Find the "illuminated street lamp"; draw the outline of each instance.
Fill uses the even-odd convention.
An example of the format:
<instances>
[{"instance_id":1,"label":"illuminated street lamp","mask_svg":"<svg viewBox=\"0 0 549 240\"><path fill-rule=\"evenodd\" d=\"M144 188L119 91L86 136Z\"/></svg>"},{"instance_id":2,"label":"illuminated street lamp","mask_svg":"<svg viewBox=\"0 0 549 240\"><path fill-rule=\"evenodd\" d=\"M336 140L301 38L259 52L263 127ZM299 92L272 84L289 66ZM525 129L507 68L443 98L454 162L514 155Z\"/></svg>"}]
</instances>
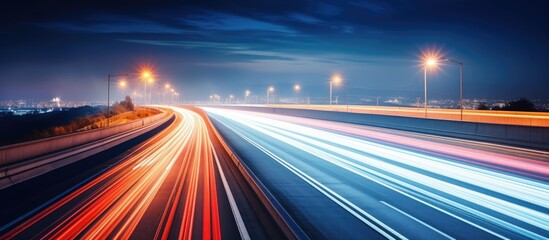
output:
<instances>
[{"instance_id":1,"label":"illuminated street lamp","mask_svg":"<svg viewBox=\"0 0 549 240\"><path fill-rule=\"evenodd\" d=\"M301 88L302 87L298 84L295 84L293 88L295 93L296 93L296 104L298 104L298 93L300 92Z\"/></svg>"},{"instance_id":2,"label":"illuminated street lamp","mask_svg":"<svg viewBox=\"0 0 549 240\"><path fill-rule=\"evenodd\" d=\"M147 103L147 90L146 85L147 87L147 82L151 83L154 82L154 81L151 74L148 70L144 70L141 74L141 76L143 80L144 84L144 105L148 104Z\"/></svg>"},{"instance_id":3,"label":"illuminated street lamp","mask_svg":"<svg viewBox=\"0 0 549 240\"><path fill-rule=\"evenodd\" d=\"M438 63L438 57L436 56L430 56L426 58L425 57L424 68L424 116L427 117L427 68L435 68Z\"/></svg>"},{"instance_id":4,"label":"illuminated street lamp","mask_svg":"<svg viewBox=\"0 0 549 240\"><path fill-rule=\"evenodd\" d=\"M125 88L127 86L127 82L124 80L122 80L118 82L118 86L121 88Z\"/></svg>"},{"instance_id":5,"label":"illuminated street lamp","mask_svg":"<svg viewBox=\"0 0 549 240\"><path fill-rule=\"evenodd\" d=\"M229 104L231 104L232 100L234 97L232 94L229 96Z\"/></svg>"},{"instance_id":6,"label":"illuminated street lamp","mask_svg":"<svg viewBox=\"0 0 549 240\"><path fill-rule=\"evenodd\" d=\"M244 104L247 104L248 100L248 96L249 97L251 92L248 90L246 90L245 93L245 99Z\"/></svg>"},{"instance_id":7,"label":"illuminated street lamp","mask_svg":"<svg viewBox=\"0 0 549 240\"><path fill-rule=\"evenodd\" d=\"M274 92L275 88L274 90L274 87L270 86L267 90L267 106L269 103L269 97L271 92Z\"/></svg>"},{"instance_id":8,"label":"illuminated street lamp","mask_svg":"<svg viewBox=\"0 0 549 240\"><path fill-rule=\"evenodd\" d=\"M337 73L333 74L330 80L330 90L329 105L332 105L332 85L335 84L336 86L339 85L342 80L342 78L341 74Z\"/></svg>"}]
</instances>

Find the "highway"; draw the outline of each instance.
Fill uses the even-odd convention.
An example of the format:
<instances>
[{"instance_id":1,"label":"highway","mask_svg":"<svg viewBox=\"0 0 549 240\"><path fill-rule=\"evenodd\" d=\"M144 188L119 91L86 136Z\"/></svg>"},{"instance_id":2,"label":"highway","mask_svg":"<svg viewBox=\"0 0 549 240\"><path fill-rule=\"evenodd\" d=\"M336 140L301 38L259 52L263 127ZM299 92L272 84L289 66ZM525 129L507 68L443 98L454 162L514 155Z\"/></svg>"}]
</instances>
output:
<instances>
[{"instance_id":1,"label":"highway","mask_svg":"<svg viewBox=\"0 0 549 240\"><path fill-rule=\"evenodd\" d=\"M177 117L167 128L134 149L123 159L79 182L73 184L70 188L6 224L0 227L0 239L28 239L32 238L49 239L150 239L154 238L171 239L249 239L254 236L262 238L268 235L276 236L276 230L261 228L260 222L271 224L259 215L255 215L252 205L258 204L245 197L245 190L238 183L237 178L224 158L226 153L219 151L216 140L212 138L211 129L200 114L190 110L181 108L173 108Z\"/></svg>"},{"instance_id":2,"label":"highway","mask_svg":"<svg viewBox=\"0 0 549 240\"><path fill-rule=\"evenodd\" d=\"M549 232L549 153L545 152L394 130L270 114L204 107L219 132L239 157L251 170L304 233L312 239L547 239Z\"/></svg>"}]
</instances>

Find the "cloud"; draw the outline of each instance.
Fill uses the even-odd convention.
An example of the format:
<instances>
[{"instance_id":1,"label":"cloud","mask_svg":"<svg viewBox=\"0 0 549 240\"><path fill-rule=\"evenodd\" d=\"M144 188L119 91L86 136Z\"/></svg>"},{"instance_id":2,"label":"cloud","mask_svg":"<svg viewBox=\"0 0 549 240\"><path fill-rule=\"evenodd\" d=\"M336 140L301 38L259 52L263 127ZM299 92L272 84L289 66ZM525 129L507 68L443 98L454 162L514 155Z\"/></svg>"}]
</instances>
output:
<instances>
[{"instance_id":1,"label":"cloud","mask_svg":"<svg viewBox=\"0 0 549 240\"><path fill-rule=\"evenodd\" d=\"M267 31L283 33L288 34L295 34L296 32L284 26L274 24L245 17L230 14L222 13L217 13L209 12L209 13L200 15L196 15L188 17L183 20L184 23L191 25L199 29L209 31L215 30L216 31L251 31L249 30L258 31Z\"/></svg>"},{"instance_id":2,"label":"cloud","mask_svg":"<svg viewBox=\"0 0 549 240\"><path fill-rule=\"evenodd\" d=\"M39 23L35 24L42 27L71 31L99 33L180 33L187 32L182 29L168 26L151 21L124 16L107 15L105 16L94 16L83 20L77 21L55 22Z\"/></svg>"},{"instance_id":3,"label":"cloud","mask_svg":"<svg viewBox=\"0 0 549 240\"><path fill-rule=\"evenodd\" d=\"M317 24L322 22L322 21L314 17L299 13L293 13L289 15L289 17L297 21L302 23L313 24Z\"/></svg>"}]
</instances>

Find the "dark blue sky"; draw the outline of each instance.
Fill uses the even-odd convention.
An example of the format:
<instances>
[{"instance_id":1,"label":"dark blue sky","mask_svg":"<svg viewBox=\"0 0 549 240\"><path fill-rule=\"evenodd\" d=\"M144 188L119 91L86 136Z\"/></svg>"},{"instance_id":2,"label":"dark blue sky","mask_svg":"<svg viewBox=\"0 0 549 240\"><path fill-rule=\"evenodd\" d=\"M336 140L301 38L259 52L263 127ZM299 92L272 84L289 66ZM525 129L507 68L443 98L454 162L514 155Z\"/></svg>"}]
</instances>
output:
<instances>
[{"instance_id":1,"label":"dark blue sky","mask_svg":"<svg viewBox=\"0 0 549 240\"><path fill-rule=\"evenodd\" d=\"M280 95L290 95L293 83L300 83L310 96L327 96L329 76L334 72L341 72L354 93L366 95L419 97L423 95L423 74L419 61L421 52L430 49L440 50L444 55L464 62L464 93L466 98L549 98L548 58L549 24L544 1L404 1L218 1L156 1L148 3L139 1L60 1L15 1L3 4L0 19L0 99L49 99L57 95L67 100L103 100L106 95L106 77L108 73L136 72L141 65L153 65L159 82L170 82L178 88L184 99L204 99L213 93L242 95L246 88L257 94L263 94L268 85L274 85ZM458 98L459 68L455 65L443 65L438 71L429 73L429 95L434 98ZM344 88L336 89L340 95Z\"/></svg>"}]
</instances>

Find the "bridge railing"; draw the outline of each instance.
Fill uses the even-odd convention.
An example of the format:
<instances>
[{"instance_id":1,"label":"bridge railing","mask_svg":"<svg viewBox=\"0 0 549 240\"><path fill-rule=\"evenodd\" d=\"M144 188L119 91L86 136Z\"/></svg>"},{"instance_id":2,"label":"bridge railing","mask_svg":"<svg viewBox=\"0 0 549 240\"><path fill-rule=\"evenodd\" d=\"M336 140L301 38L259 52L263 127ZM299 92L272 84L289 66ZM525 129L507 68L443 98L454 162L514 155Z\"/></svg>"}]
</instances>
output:
<instances>
[{"instance_id":1,"label":"bridge railing","mask_svg":"<svg viewBox=\"0 0 549 240\"><path fill-rule=\"evenodd\" d=\"M169 113L163 110L161 113L144 118L135 120L130 122L118 125L90 130L52 137L26 142L0 147L0 167L9 165L46 154L55 152L80 145L128 131L134 129L144 126L157 121L169 115Z\"/></svg>"}]
</instances>

